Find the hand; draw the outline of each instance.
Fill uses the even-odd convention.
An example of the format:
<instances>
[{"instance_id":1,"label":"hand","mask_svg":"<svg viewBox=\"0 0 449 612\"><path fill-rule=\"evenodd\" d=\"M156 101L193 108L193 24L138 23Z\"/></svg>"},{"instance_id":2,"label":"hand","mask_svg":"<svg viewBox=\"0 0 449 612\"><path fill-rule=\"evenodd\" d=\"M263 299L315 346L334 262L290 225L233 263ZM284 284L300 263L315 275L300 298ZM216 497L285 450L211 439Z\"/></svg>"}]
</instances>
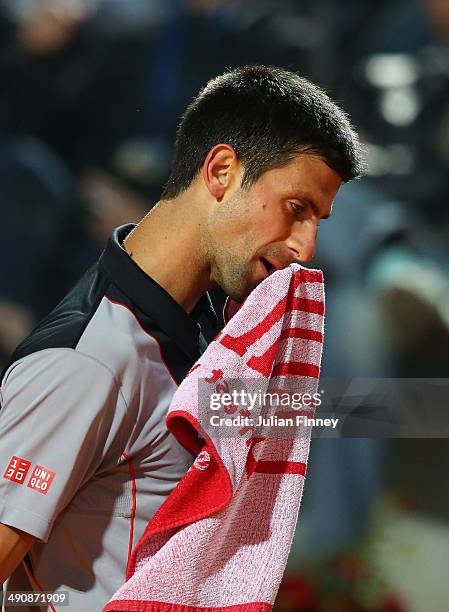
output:
<instances>
[{"instance_id":1,"label":"hand","mask_svg":"<svg viewBox=\"0 0 449 612\"><path fill-rule=\"evenodd\" d=\"M6 579L10 576L22 560L32 546L37 540L35 537L18 529L0 523L0 585L4 583Z\"/></svg>"}]
</instances>

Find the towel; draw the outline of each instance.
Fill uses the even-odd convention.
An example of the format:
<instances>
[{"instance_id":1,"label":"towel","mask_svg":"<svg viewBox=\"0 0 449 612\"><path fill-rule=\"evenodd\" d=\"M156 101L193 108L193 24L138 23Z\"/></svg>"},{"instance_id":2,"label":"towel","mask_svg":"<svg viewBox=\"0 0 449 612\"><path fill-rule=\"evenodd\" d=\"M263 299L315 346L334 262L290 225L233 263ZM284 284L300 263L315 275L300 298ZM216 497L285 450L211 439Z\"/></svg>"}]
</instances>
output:
<instances>
[{"instance_id":1,"label":"towel","mask_svg":"<svg viewBox=\"0 0 449 612\"><path fill-rule=\"evenodd\" d=\"M134 611L183 612L263 612L271 610L285 567L297 521L306 470L311 428L302 424L301 416L312 416L317 405L317 391L323 340L324 316L324 293L322 272L294 264L268 277L254 290L193 367L174 395L167 416L167 428L197 459L152 518L131 556L125 583L104 608L104 612Z\"/></svg>"}]
</instances>

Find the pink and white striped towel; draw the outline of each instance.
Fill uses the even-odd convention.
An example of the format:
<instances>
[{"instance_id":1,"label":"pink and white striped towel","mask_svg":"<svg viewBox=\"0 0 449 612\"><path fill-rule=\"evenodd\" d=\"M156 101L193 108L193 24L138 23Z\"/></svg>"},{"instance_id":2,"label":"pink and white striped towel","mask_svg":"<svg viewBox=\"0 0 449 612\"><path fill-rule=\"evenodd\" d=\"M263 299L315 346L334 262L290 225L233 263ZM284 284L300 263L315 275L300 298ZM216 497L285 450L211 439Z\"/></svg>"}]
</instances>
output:
<instances>
[{"instance_id":1,"label":"pink and white striped towel","mask_svg":"<svg viewBox=\"0 0 449 612\"><path fill-rule=\"evenodd\" d=\"M246 420L244 426L236 425L232 435L214 435L207 418L213 413L204 402L204 389L222 396L232 391L235 381L257 383L260 392L284 394L302 393L313 397L317 390L323 339L324 315L324 294L322 273L293 264L267 278L252 292L243 305L209 346L175 393L167 417L167 427L184 446L198 457L192 466L150 521L131 558L126 581L104 608L104 612L141 611L176 612L259 612L271 610L285 567L299 511L310 441L310 427L296 426L282 428L282 435L274 435L275 425L267 424L255 429ZM235 404L213 414L229 418L252 413ZM313 416L313 406L300 413ZM285 407L273 409L278 417Z\"/></svg>"}]
</instances>

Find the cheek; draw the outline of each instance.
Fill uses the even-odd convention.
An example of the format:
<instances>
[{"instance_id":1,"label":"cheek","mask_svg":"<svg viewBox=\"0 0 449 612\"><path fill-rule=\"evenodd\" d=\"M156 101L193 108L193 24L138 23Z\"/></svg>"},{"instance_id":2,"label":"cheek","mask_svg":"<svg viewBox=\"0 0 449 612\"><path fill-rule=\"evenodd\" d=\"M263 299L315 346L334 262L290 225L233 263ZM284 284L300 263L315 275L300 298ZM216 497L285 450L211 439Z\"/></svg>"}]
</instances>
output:
<instances>
[{"instance_id":1,"label":"cheek","mask_svg":"<svg viewBox=\"0 0 449 612\"><path fill-rule=\"evenodd\" d=\"M266 224L256 220L249 210L239 203L235 203L235 207L225 209L217 215L215 226L216 235L220 241L231 249L241 251L252 246L257 235Z\"/></svg>"},{"instance_id":2,"label":"cheek","mask_svg":"<svg viewBox=\"0 0 449 612\"><path fill-rule=\"evenodd\" d=\"M246 202L242 198L236 195L229 200L217 205L213 215L213 222L216 229L218 231L223 235L236 233L245 223L248 217Z\"/></svg>"},{"instance_id":3,"label":"cheek","mask_svg":"<svg viewBox=\"0 0 449 612\"><path fill-rule=\"evenodd\" d=\"M275 209L267 207L265 214L260 215L256 222L254 223L254 227L257 227L257 232L260 240L266 243L274 242L286 239L290 234L292 226L292 220L282 210L280 206Z\"/></svg>"}]
</instances>

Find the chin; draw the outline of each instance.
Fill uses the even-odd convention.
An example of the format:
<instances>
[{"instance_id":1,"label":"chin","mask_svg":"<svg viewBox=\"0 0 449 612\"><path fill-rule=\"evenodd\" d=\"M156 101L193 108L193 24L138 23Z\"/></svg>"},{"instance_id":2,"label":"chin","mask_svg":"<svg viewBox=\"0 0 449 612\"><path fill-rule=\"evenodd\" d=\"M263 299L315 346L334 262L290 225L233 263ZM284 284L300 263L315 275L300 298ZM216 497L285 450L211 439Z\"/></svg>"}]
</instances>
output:
<instances>
[{"instance_id":1,"label":"chin","mask_svg":"<svg viewBox=\"0 0 449 612\"><path fill-rule=\"evenodd\" d=\"M250 294L260 283L255 283L250 286L246 286L244 289L237 292L229 293L228 294L231 298L232 299L237 302L242 303L247 299Z\"/></svg>"},{"instance_id":2,"label":"chin","mask_svg":"<svg viewBox=\"0 0 449 612\"><path fill-rule=\"evenodd\" d=\"M236 302L243 303L248 296L252 289L247 287L243 288L227 287L222 285L221 287L227 296Z\"/></svg>"},{"instance_id":3,"label":"chin","mask_svg":"<svg viewBox=\"0 0 449 612\"><path fill-rule=\"evenodd\" d=\"M243 270L234 270L234 274L230 274L222 275L216 282L229 297L236 302L243 303L248 296L258 283L254 283L254 277L253 279L247 269Z\"/></svg>"}]
</instances>

